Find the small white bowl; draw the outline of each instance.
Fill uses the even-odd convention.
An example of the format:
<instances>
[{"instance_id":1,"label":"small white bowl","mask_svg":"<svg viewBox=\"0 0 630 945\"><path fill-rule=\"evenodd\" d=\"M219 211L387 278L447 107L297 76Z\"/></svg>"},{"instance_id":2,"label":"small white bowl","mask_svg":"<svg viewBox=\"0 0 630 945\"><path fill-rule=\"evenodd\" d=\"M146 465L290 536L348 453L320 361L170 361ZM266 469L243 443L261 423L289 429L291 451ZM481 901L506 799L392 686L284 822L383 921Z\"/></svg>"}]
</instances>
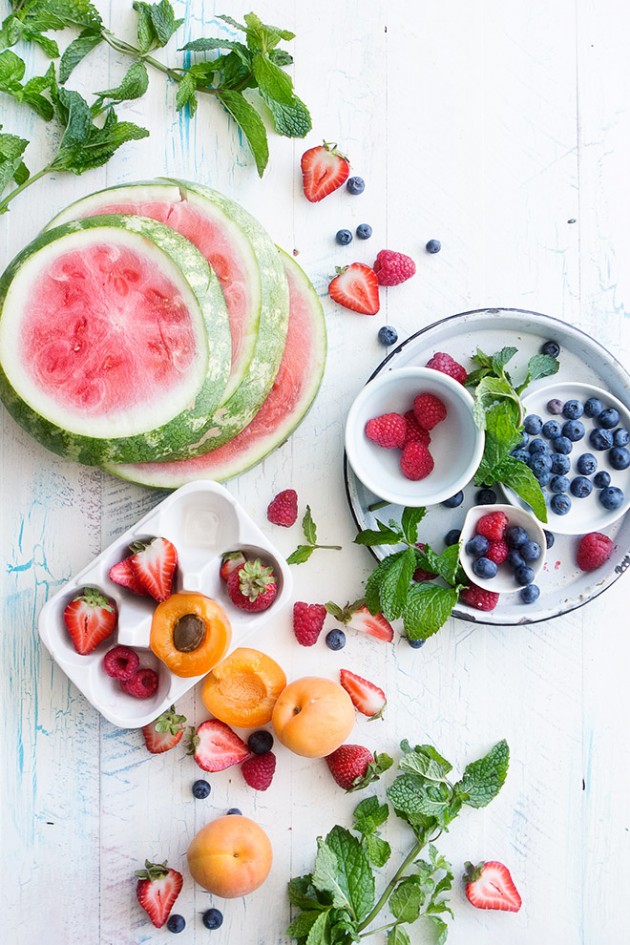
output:
<instances>
[{"instance_id":1,"label":"small white bowl","mask_svg":"<svg viewBox=\"0 0 630 945\"><path fill-rule=\"evenodd\" d=\"M497 575L491 579L484 579L477 576L472 569L474 558L465 551L466 544L475 534L477 523L484 515L496 511L503 511L508 518L508 528L512 526L521 526L526 530L530 538L541 546L541 554L538 560L527 563L534 573L533 584L541 573L545 563L547 547L543 528L539 521L530 513L518 507L506 504L472 506L467 513L461 532L460 540L461 544L460 559L463 569L470 580L483 589L503 594L517 592L523 586L516 583L513 573L506 563L499 565Z\"/></svg>"},{"instance_id":2,"label":"small white bowl","mask_svg":"<svg viewBox=\"0 0 630 945\"><path fill-rule=\"evenodd\" d=\"M471 480L479 465L484 447L484 432L477 427L473 418L473 398L464 386L443 373L431 368L411 366L380 373L363 387L350 408L346 422L345 447L348 460L357 477L378 497L394 504L411 507L434 505L456 494ZM431 431L430 450L435 463L433 471L422 480L413 481L406 478L400 468L401 450L381 448L365 435L365 425L369 419L391 412L403 414L412 409L414 398L420 393L430 393L439 398L447 408L447 417Z\"/></svg>"}]
</instances>

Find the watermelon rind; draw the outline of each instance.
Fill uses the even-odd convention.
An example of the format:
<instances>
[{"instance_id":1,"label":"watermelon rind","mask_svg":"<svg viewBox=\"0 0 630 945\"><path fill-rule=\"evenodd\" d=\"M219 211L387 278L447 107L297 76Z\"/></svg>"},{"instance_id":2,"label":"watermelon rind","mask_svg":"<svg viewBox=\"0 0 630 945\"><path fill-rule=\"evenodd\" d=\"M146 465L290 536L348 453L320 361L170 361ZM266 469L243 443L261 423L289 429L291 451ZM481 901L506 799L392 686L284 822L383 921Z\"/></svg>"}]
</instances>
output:
<instances>
[{"instance_id":1,"label":"watermelon rind","mask_svg":"<svg viewBox=\"0 0 630 945\"><path fill-rule=\"evenodd\" d=\"M198 437L190 437L185 454L180 447L170 455L172 459L188 458L213 450L232 439L251 422L270 390L280 365L288 328L289 306L288 288L277 248L261 224L247 211L233 200L205 185L177 179L164 178L158 180L133 183L107 189L85 197L66 208L50 224L96 213L116 200L133 199L140 205L162 200L176 203L186 200L220 224L238 246L252 284L256 310L249 315L247 354L240 359L237 371L232 371L221 403Z\"/></svg>"},{"instance_id":2,"label":"watermelon rind","mask_svg":"<svg viewBox=\"0 0 630 945\"><path fill-rule=\"evenodd\" d=\"M163 224L142 217L117 215L89 218L69 223L43 232L18 254L0 278L0 398L16 421L52 452L87 465L98 465L110 462L143 462L180 454L192 437L201 435L222 397L230 369L231 342L227 312L219 283L202 254L187 240ZM191 376L184 378L176 396L161 397L148 389L146 401L127 414L96 418L61 410L28 379L21 365L19 316L14 313L24 304L20 294L28 290L28 280L37 276L38 268L67 249L76 249L87 243L108 241L130 247L147 256L175 281L187 305L199 350Z\"/></svg>"},{"instance_id":3,"label":"watermelon rind","mask_svg":"<svg viewBox=\"0 0 630 945\"><path fill-rule=\"evenodd\" d=\"M279 370L276 383L256 417L234 440L217 449L193 459L177 462L107 465L107 471L125 480L154 488L173 489L192 481L205 479L224 481L244 472L260 462L274 450L285 442L303 420L314 401L322 381L326 363L327 343L325 319L321 302L306 274L290 255L279 249L290 290L291 310L287 340L287 351ZM294 401L287 411L284 385L296 369L287 363L290 355L295 355L299 382ZM273 415L277 409L277 420Z\"/></svg>"}]
</instances>

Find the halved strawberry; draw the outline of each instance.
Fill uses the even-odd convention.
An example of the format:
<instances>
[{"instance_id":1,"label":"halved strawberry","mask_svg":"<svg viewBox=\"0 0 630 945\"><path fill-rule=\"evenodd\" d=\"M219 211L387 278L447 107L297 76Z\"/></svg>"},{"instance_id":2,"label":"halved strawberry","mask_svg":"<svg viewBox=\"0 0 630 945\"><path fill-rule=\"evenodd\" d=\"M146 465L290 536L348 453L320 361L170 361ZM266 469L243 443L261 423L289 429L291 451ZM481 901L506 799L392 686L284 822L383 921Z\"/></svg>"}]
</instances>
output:
<instances>
[{"instance_id":1,"label":"halved strawberry","mask_svg":"<svg viewBox=\"0 0 630 945\"><path fill-rule=\"evenodd\" d=\"M149 596L149 593L136 577L133 570L131 554L112 566L109 571L109 578L112 582L124 587L134 593L141 596Z\"/></svg>"},{"instance_id":2,"label":"halved strawberry","mask_svg":"<svg viewBox=\"0 0 630 945\"><path fill-rule=\"evenodd\" d=\"M131 568L136 579L155 600L164 601L170 596L178 558L175 546L167 539L159 537L147 542L135 542L130 546L133 553L131 557Z\"/></svg>"},{"instance_id":3,"label":"halved strawberry","mask_svg":"<svg viewBox=\"0 0 630 945\"><path fill-rule=\"evenodd\" d=\"M362 263L355 262L345 267L336 267L337 274L329 284L329 294L332 299L345 307L361 314L374 315L379 311L380 303L377 277L373 269Z\"/></svg>"},{"instance_id":4,"label":"halved strawberry","mask_svg":"<svg viewBox=\"0 0 630 945\"><path fill-rule=\"evenodd\" d=\"M486 861L474 866L470 862L466 862L466 870L464 874L465 890L466 895L471 904L477 908L516 912L521 908L522 900L518 892L507 867L499 861Z\"/></svg>"},{"instance_id":5,"label":"halved strawberry","mask_svg":"<svg viewBox=\"0 0 630 945\"><path fill-rule=\"evenodd\" d=\"M349 175L350 165L347 157L340 152L334 143L323 142L323 144L309 149L302 155L301 162L304 194L310 202L317 202L336 190L344 184Z\"/></svg>"},{"instance_id":6,"label":"halved strawberry","mask_svg":"<svg viewBox=\"0 0 630 945\"><path fill-rule=\"evenodd\" d=\"M188 754L192 754L196 762L203 770L212 772L220 771L244 761L251 754L246 744L227 724L215 719L209 719L190 731L188 742Z\"/></svg>"},{"instance_id":7,"label":"halved strawberry","mask_svg":"<svg viewBox=\"0 0 630 945\"><path fill-rule=\"evenodd\" d=\"M393 627L382 613L372 614L365 605L363 599L351 603L347 603L343 608L331 601L326 603L326 610L337 620L360 632L365 633L377 639L389 642L393 639Z\"/></svg>"},{"instance_id":8,"label":"halved strawberry","mask_svg":"<svg viewBox=\"0 0 630 945\"><path fill-rule=\"evenodd\" d=\"M99 644L113 633L116 627L118 614L116 604L94 587L86 587L64 608L63 619L76 651L83 656L92 652Z\"/></svg>"},{"instance_id":9,"label":"halved strawberry","mask_svg":"<svg viewBox=\"0 0 630 945\"><path fill-rule=\"evenodd\" d=\"M384 691L368 680L345 669L340 669L340 682L342 686L348 693L356 709L361 713L368 716L370 720L381 717L387 701Z\"/></svg>"},{"instance_id":10,"label":"halved strawberry","mask_svg":"<svg viewBox=\"0 0 630 945\"><path fill-rule=\"evenodd\" d=\"M156 864L146 860L144 869L136 871L138 881L136 891L138 901L142 907L146 911L155 927L160 928L166 923L173 906L183 886L183 877L181 873L167 866L166 860L163 864Z\"/></svg>"},{"instance_id":11,"label":"halved strawberry","mask_svg":"<svg viewBox=\"0 0 630 945\"><path fill-rule=\"evenodd\" d=\"M243 565L247 560L243 552L238 550L236 551L227 552L222 555L220 570L220 577L223 582L227 582L229 575Z\"/></svg>"},{"instance_id":12,"label":"halved strawberry","mask_svg":"<svg viewBox=\"0 0 630 945\"><path fill-rule=\"evenodd\" d=\"M155 754L163 753L175 747L182 740L186 716L176 714L174 704L167 710L152 722L143 727L142 731L148 751Z\"/></svg>"}]
</instances>

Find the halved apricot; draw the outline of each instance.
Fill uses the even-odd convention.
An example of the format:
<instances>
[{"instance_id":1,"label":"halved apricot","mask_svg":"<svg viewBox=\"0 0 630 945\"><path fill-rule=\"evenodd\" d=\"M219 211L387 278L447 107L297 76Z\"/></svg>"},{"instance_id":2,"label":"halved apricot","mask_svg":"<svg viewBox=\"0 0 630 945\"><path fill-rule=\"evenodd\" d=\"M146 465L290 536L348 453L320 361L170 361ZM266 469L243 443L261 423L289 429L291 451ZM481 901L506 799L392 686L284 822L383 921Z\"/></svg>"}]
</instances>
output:
<instances>
[{"instance_id":1,"label":"halved apricot","mask_svg":"<svg viewBox=\"0 0 630 945\"><path fill-rule=\"evenodd\" d=\"M269 656L253 648L241 647L236 649L225 659L216 666L203 682L201 693L203 703L211 714L225 723L238 727L257 727L270 722L276 700L286 685L286 676L281 667Z\"/></svg>"},{"instance_id":2,"label":"halved apricot","mask_svg":"<svg viewBox=\"0 0 630 945\"><path fill-rule=\"evenodd\" d=\"M231 625L222 607L215 601L199 593L183 591L173 594L157 606L153 615L150 637L150 647L157 657L177 676L189 677L206 674L225 656L231 641Z\"/></svg>"}]
</instances>

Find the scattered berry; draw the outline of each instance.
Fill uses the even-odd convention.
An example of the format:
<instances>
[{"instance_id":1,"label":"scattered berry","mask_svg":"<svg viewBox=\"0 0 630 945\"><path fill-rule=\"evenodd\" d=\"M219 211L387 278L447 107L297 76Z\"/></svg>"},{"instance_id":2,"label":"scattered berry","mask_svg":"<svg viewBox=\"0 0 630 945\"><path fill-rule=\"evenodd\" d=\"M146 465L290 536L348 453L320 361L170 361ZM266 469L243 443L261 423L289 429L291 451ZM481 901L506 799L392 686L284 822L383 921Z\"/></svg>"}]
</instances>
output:
<instances>
[{"instance_id":1,"label":"scattered berry","mask_svg":"<svg viewBox=\"0 0 630 945\"><path fill-rule=\"evenodd\" d=\"M275 599L277 592L277 582L272 568L263 564L259 558L248 561L230 574L226 584L226 589L232 603L241 610L248 612L258 612L268 609Z\"/></svg>"},{"instance_id":2,"label":"scattered berry","mask_svg":"<svg viewBox=\"0 0 630 945\"><path fill-rule=\"evenodd\" d=\"M357 176L349 177L346 183L346 187L349 193L353 195L358 195L362 193L365 189L365 181L361 177Z\"/></svg>"},{"instance_id":3,"label":"scattered berry","mask_svg":"<svg viewBox=\"0 0 630 945\"><path fill-rule=\"evenodd\" d=\"M129 555L115 564L110 568L108 576L111 581L127 589L140 596L149 596L145 587L139 582L135 576L131 562L133 556Z\"/></svg>"},{"instance_id":4,"label":"scattered berry","mask_svg":"<svg viewBox=\"0 0 630 945\"><path fill-rule=\"evenodd\" d=\"M139 668L140 662L139 657L135 650L123 645L117 645L107 652L103 660L103 668L107 675L113 678L120 679L128 679L132 677Z\"/></svg>"},{"instance_id":5,"label":"scattered berry","mask_svg":"<svg viewBox=\"0 0 630 945\"><path fill-rule=\"evenodd\" d=\"M366 240L371 237L373 232L372 227L368 224L364 223L358 225L356 229L356 237L362 240Z\"/></svg>"},{"instance_id":6,"label":"scattered berry","mask_svg":"<svg viewBox=\"0 0 630 945\"><path fill-rule=\"evenodd\" d=\"M557 358L560 352L560 345L554 340L548 340L542 345L541 349L541 353L547 355L551 357Z\"/></svg>"},{"instance_id":7,"label":"scattered berry","mask_svg":"<svg viewBox=\"0 0 630 945\"><path fill-rule=\"evenodd\" d=\"M427 393L421 393L414 398L413 405L414 414L419 426L428 431L432 430L435 426L446 418L447 414L447 409L443 402L433 394Z\"/></svg>"},{"instance_id":8,"label":"scattered berry","mask_svg":"<svg viewBox=\"0 0 630 945\"><path fill-rule=\"evenodd\" d=\"M549 505L552 511L556 514L561 515L565 515L570 511L572 504L570 498L565 494L558 494L551 497Z\"/></svg>"},{"instance_id":9,"label":"scattered berry","mask_svg":"<svg viewBox=\"0 0 630 945\"><path fill-rule=\"evenodd\" d=\"M553 447L555 452L566 455L570 454L573 448L573 443L571 439L565 435L561 435L553 441Z\"/></svg>"},{"instance_id":10,"label":"scattered berry","mask_svg":"<svg viewBox=\"0 0 630 945\"><path fill-rule=\"evenodd\" d=\"M293 612L293 630L298 643L303 646L311 646L316 643L322 630L326 615L326 606L318 604L309 604L299 601L294 603Z\"/></svg>"},{"instance_id":11,"label":"scattered berry","mask_svg":"<svg viewBox=\"0 0 630 945\"><path fill-rule=\"evenodd\" d=\"M328 767L336 783L346 791L353 791L364 787L372 781L377 779L383 769L379 764L379 758L366 748L355 744L344 744L325 758Z\"/></svg>"},{"instance_id":12,"label":"scattered berry","mask_svg":"<svg viewBox=\"0 0 630 945\"><path fill-rule=\"evenodd\" d=\"M146 667L140 667L130 679L120 680L120 685L124 692L136 698L141 699L149 698L155 694L158 688L159 682L159 677L157 672L150 668Z\"/></svg>"},{"instance_id":13,"label":"scattered berry","mask_svg":"<svg viewBox=\"0 0 630 945\"><path fill-rule=\"evenodd\" d=\"M525 561L528 562L536 561L540 558L542 551L540 546L535 540L528 539L519 546L519 552Z\"/></svg>"},{"instance_id":14,"label":"scattered berry","mask_svg":"<svg viewBox=\"0 0 630 945\"><path fill-rule=\"evenodd\" d=\"M183 886L183 877L181 873L167 866L167 862L156 864L146 860L144 869L135 872L138 879L136 890L138 902L147 913L153 924L157 928L163 927L166 923L173 906Z\"/></svg>"},{"instance_id":15,"label":"scattered berry","mask_svg":"<svg viewBox=\"0 0 630 945\"><path fill-rule=\"evenodd\" d=\"M357 711L371 719L380 718L386 706L387 700L383 690L368 680L345 669L340 669L340 683L350 697Z\"/></svg>"},{"instance_id":16,"label":"scattered berry","mask_svg":"<svg viewBox=\"0 0 630 945\"><path fill-rule=\"evenodd\" d=\"M335 144L324 142L323 144L309 149L301 157L301 167L303 178L303 188L306 198L311 202L318 202L343 185L348 178L350 167L348 160L342 153L338 151Z\"/></svg>"},{"instance_id":17,"label":"scattered berry","mask_svg":"<svg viewBox=\"0 0 630 945\"><path fill-rule=\"evenodd\" d=\"M570 488L571 494L577 498L585 498L591 494L593 487L591 480L584 476L577 476L571 481Z\"/></svg>"},{"instance_id":18,"label":"scattered berry","mask_svg":"<svg viewBox=\"0 0 630 945\"><path fill-rule=\"evenodd\" d=\"M545 536L547 549L552 548L555 542L555 537L552 533L547 530L543 530Z\"/></svg>"},{"instance_id":19,"label":"scattered berry","mask_svg":"<svg viewBox=\"0 0 630 945\"><path fill-rule=\"evenodd\" d=\"M227 724L215 719L208 719L200 724L196 730L192 729L188 738L188 754L192 754L195 761L203 770L211 772L221 771L244 761L251 754L246 744Z\"/></svg>"},{"instance_id":20,"label":"scattered berry","mask_svg":"<svg viewBox=\"0 0 630 945\"><path fill-rule=\"evenodd\" d=\"M619 422L620 418L620 414L615 408L609 407L601 411L597 418L600 427L609 430L616 426Z\"/></svg>"},{"instance_id":21,"label":"scattered berry","mask_svg":"<svg viewBox=\"0 0 630 945\"><path fill-rule=\"evenodd\" d=\"M197 779L192 786L192 794L197 799L205 799L211 794L211 786L205 779Z\"/></svg>"},{"instance_id":22,"label":"scattered berry","mask_svg":"<svg viewBox=\"0 0 630 945\"><path fill-rule=\"evenodd\" d=\"M263 791L268 789L272 782L276 767L277 760L275 755L271 750L263 754L256 755L244 761L241 767L242 774L247 784L255 790Z\"/></svg>"},{"instance_id":23,"label":"scattered berry","mask_svg":"<svg viewBox=\"0 0 630 945\"><path fill-rule=\"evenodd\" d=\"M595 418L603 411L603 403L596 397L592 397L587 399L584 405L584 415L590 418Z\"/></svg>"},{"instance_id":24,"label":"scattered berry","mask_svg":"<svg viewBox=\"0 0 630 945\"><path fill-rule=\"evenodd\" d=\"M540 597L540 590L538 586L534 584L530 584L520 589L519 595L523 603L528 604L534 603Z\"/></svg>"},{"instance_id":25,"label":"scattered berry","mask_svg":"<svg viewBox=\"0 0 630 945\"><path fill-rule=\"evenodd\" d=\"M613 447L609 453L608 459L613 469L618 470L626 470L630 464L630 451L625 447Z\"/></svg>"},{"instance_id":26,"label":"scattered berry","mask_svg":"<svg viewBox=\"0 0 630 945\"><path fill-rule=\"evenodd\" d=\"M157 537L148 542L134 542L130 547L132 554L130 563L136 580L142 585L151 597L160 602L165 600L171 595L173 582L178 558L175 546L168 539Z\"/></svg>"},{"instance_id":27,"label":"scattered berry","mask_svg":"<svg viewBox=\"0 0 630 945\"><path fill-rule=\"evenodd\" d=\"M227 552L222 555L222 561L220 569L220 577L223 582L226 583L231 572L236 570L242 565L246 563L246 558L242 551L230 551L232 552Z\"/></svg>"},{"instance_id":28,"label":"scattered berry","mask_svg":"<svg viewBox=\"0 0 630 945\"><path fill-rule=\"evenodd\" d=\"M562 415L569 420L575 420L582 416L584 412L584 408L581 402L572 398L571 400L566 401L563 407Z\"/></svg>"},{"instance_id":29,"label":"scattered berry","mask_svg":"<svg viewBox=\"0 0 630 945\"><path fill-rule=\"evenodd\" d=\"M563 402L556 398L552 398L547 403L546 408L549 413L553 415L558 415L562 414Z\"/></svg>"},{"instance_id":30,"label":"scattered berry","mask_svg":"<svg viewBox=\"0 0 630 945\"><path fill-rule=\"evenodd\" d=\"M406 423L406 428L405 445L409 442L421 442L428 446L431 441L431 436L429 432L419 425L413 410L409 410L404 415Z\"/></svg>"},{"instance_id":31,"label":"scattered berry","mask_svg":"<svg viewBox=\"0 0 630 945\"><path fill-rule=\"evenodd\" d=\"M547 439L554 439L561 435L562 428L559 422L555 420L548 420L543 424L542 433Z\"/></svg>"},{"instance_id":32,"label":"scattered berry","mask_svg":"<svg viewBox=\"0 0 630 945\"><path fill-rule=\"evenodd\" d=\"M425 366L439 371L451 377L460 383L465 384L468 375L466 369L448 354L444 352L436 352L427 363Z\"/></svg>"},{"instance_id":33,"label":"scattered berry","mask_svg":"<svg viewBox=\"0 0 630 945\"><path fill-rule=\"evenodd\" d=\"M593 479L594 485L598 488L605 488L609 486L611 482L611 478L610 474L606 471L603 470L596 473Z\"/></svg>"},{"instance_id":34,"label":"scattered berry","mask_svg":"<svg viewBox=\"0 0 630 945\"><path fill-rule=\"evenodd\" d=\"M414 481L418 481L427 477L432 471L434 467L434 461L428 447L420 441L411 441L406 443L403 449L400 460L400 468L404 476L408 479Z\"/></svg>"},{"instance_id":35,"label":"scattered berry","mask_svg":"<svg viewBox=\"0 0 630 945\"><path fill-rule=\"evenodd\" d=\"M541 432L543 423L541 418L538 415L532 414L526 416L523 425L526 432L531 435L537 435Z\"/></svg>"},{"instance_id":36,"label":"scattered berry","mask_svg":"<svg viewBox=\"0 0 630 945\"><path fill-rule=\"evenodd\" d=\"M590 445L595 449L599 451L604 451L612 448L613 444L613 435L610 430L595 427L590 433L589 438Z\"/></svg>"},{"instance_id":37,"label":"scattered berry","mask_svg":"<svg viewBox=\"0 0 630 945\"><path fill-rule=\"evenodd\" d=\"M458 507L463 503L464 499L464 493L462 489L459 492L445 500L440 504L444 507L449 508L454 508Z\"/></svg>"},{"instance_id":38,"label":"scattered berry","mask_svg":"<svg viewBox=\"0 0 630 945\"><path fill-rule=\"evenodd\" d=\"M571 442L577 442L583 438L585 434L584 424L579 420L569 420L563 424L561 437L557 438L567 437Z\"/></svg>"},{"instance_id":39,"label":"scattered berry","mask_svg":"<svg viewBox=\"0 0 630 945\"><path fill-rule=\"evenodd\" d=\"M416 270L415 262L410 257L398 252L387 250L381 250L377 255L373 268L378 280L379 284L385 286L392 286L400 284L406 281L414 275Z\"/></svg>"},{"instance_id":40,"label":"scattered berry","mask_svg":"<svg viewBox=\"0 0 630 945\"><path fill-rule=\"evenodd\" d=\"M517 584L521 586L524 586L532 583L534 579L534 570L526 564L524 564L514 569L514 577Z\"/></svg>"},{"instance_id":41,"label":"scattered berry","mask_svg":"<svg viewBox=\"0 0 630 945\"><path fill-rule=\"evenodd\" d=\"M353 311L367 315L374 315L379 311L380 305L377 276L373 269L362 263L355 262L346 267L337 268L337 274L329 284L329 294L334 301Z\"/></svg>"},{"instance_id":42,"label":"scattered berry","mask_svg":"<svg viewBox=\"0 0 630 945\"><path fill-rule=\"evenodd\" d=\"M347 229L341 229L337 231L335 237L335 241L340 245L347 245L352 242L353 236L351 232Z\"/></svg>"},{"instance_id":43,"label":"scattered berry","mask_svg":"<svg viewBox=\"0 0 630 945\"><path fill-rule=\"evenodd\" d=\"M441 248L441 242L436 239L431 239L426 243L425 248L428 253L433 254L440 252Z\"/></svg>"},{"instance_id":44,"label":"scattered berry","mask_svg":"<svg viewBox=\"0 0 630 945\"><path fill-rule=\"evenodd\" d=\"M495 592L485 590L472 583L468 587L463 589L460 594L460 601L474 609L486 612L491 611L496 607L499 600L499 594Z\"/></svg>"},{"instance_id":45,"label":"scattered berry","mask_svg":"<svg viewBox=\"0 0 630 945\"><path fill-rule=\"evenodd\" d=\"M477 491L475 498L476 504L483 505L489 505L496 504L497 500L497 495L491 488L485 487Z\"/></svg>"},{"instance_id":46,"label":"scattered berry","mask_svg":"<svg viewBox=\"0 0 630 945\"><path fill-rule=\"evenodd\" d=\"M183 736L186 717L175 712L173 704L170 709L166 710L156 719L142 728L145 744L149 752L155 754L160 754L173 748L180 742Z\"/></svg>"},{"instance_id":47,"label":"scattered berry","mask_svg":"<svg viewBox=\"0 0 630 945\"><path fill-rule=\"evenodd\" d=\"M549 455L549 446L543 439L535 438L528 443L528 451L530 456L543 455Z\"/></svg>"},{"instance_id":48,"label":"scattered berry","mask_svg":"<svg viewBox=\"0 0 630 945\"><path fill-rule=\"evenodd\" d=\"M571 462L567 455L559 454L554 454L552 457L551 473L555 474L564 475L570 471Z\"/></svg>"},{"instance_id":49,"label":"scattered berry","mask_svg":"<svg viewBox=\"0 0 630 945\"><path fill-rule=\"evenodd\" d=\"M390 346L396 344L398 337L398 331L392 326L382 326L378 333L378 339L380 343L386 346Z\"/></svg>"},{"instance_id":50,"label":"scattered berry","mask_svg":"<svg viewBox=\"0 0 630 945\"><path fill-rule=\"evenodd\" d=\"M403 415L396 413L388 413L368 420L365 426L365 433L368 438L379 446L389 449L402 449L407 435L407 424Z\"/></svg>"},{"instance_id":51,"label":"scattered berry","mask_svg":"<svg viewBox=\"0 0 630 945\"><path fill-rule=\"evenodd\" d=\"M103 595L97 587L85 587L64 609L63 618L76 652L82 655L87 655L95 650L99 644L112 635L117 624L118 613L115 602Z\"/></svg>"},{"instance_id":52,"label":"scattered berry","mask_svg":"<svg viewBox=\"0 0 630 945\"><path fill-rule=\"evenodd\" d=\"M584 453L578 458L576 466L578 472L583 475L590 476L597 470L597 459L592 453Z\"/></svg>"},{"instance_id":53,"label":"scattered berry","mask_svg":"<svg viewBox=\"0 0 630 945\"><path fill-rule=\"evenodd\" d=\"M485 555L486 558L498 565L502 564L507 559L509 551L507 543L503 540L489 542ZM476 536L482 538L484 536Z\"/></svg>"},{"instance_id":54,"label":"scattered berry","mask_svg":"<svg viewBox=\"0 0 630 945\"><path fill-rule=\"evenodd\" d=\"M256 755L261 755L271 751L274 741L273 735L268 730L262 729L251 733L247 741L248 748Z\"/></svg>"},{"instance_id":55,"label":"scattered berry","mask_svg":"<svg viewBox=\"0 0 630 945\"><path fill-rule=\"evenodd\" d=\"M498 569L497 564L485 556L481 556L473 561L472 568L473 572L476 576L485 580L493 579L497 575Z\"/></svg>"},{"instance_id":56,"label":"scattered berry","mask_svg":"<svg viewBox=\"0 0 630 945\"><path fill-rule=\"evenodd\" d=\"M219 909L212 907L205 911L202 916L202 921L205 928L210 930L214 930L220 927L223 922L223 915Z\"/></svg>"},{"instance_id":57,"label":"scattered berry","mask_svg":"<svg viewBox=\"0 0 630 945\"><path fill-rule=\"evenodd\" d=\"M514 884L509 871L503 864L497 861L487 861L474 866L470 862L466 863L466 871L464 875L465 893L470 903L477 908L516 912L521 908L522 900Z\"/></svg>"},{"instance_id":58,"label":"scattered berry","mask_svg":"<svg viewBox=\"0 0 630 945\"><path fill-rule=\"evenodd\" d=\"M627 446L630 442L630 435L629 431L624 428L617 428L613 433L613 446L618 447Z\"/></svg>"},{"instance_id":59,"label":"scattered berry","mask_svg":"<svg viewBox=\"0 0 630 945\"><path fill-rule=\"evenodd\" d=\"M366 634L385 642L390 642L393 638L393 627L382 613L372 614L364 604L353 612L349 620L348 625L358 631Z\"/></svg>"},{"instance_id":60,"label":"scattered berry","mask_svg":"<svg viewBox=\"0 0 630 945\"><path fill-rule=\"evenodd\" d=\"M569 492L570 481L568 477L564 475L555 475L550 479L549 486L550 492L558 494Z\"/></svg>"},{"instance_id":61,"label":"scattered berry","mask_svg":"<svg viewBox=\"0 0 630 945\"><path fill-rule=\"evenodd\" d=\"M451 529L446 533L444 540L446 546L449 547L454 545L458 543L460 539L461 535L461 529Z\"/></svg>"},{"instance_id":62,"label":"scattered berry","mask_svg":"<svg viewBox=\"0 0 630 945\"><path fill-rule=\"evenodd\" d=\"M173 914L169 916L166 925L168 930L173 933L179 933L183 931L186 925L184 917L178 914Z\"/></svg>"},{"instance_id":63,"label":"scattered berry","mask_svg":"<svg viewBox=\"0 0 630 945\"><path fill-rule=\"evenodd\" d=\"M609 511L613 511L617 509L623 504L624 498L624 494L622 490L617 487L610 486L602 489L599 493L599 501L604 508Z\"/></svg>"},{"instance_id":64,"label":"scattered berry","mask_svg":"<svg viewBox=\"0 0 630 945\"><path fill-rule=\"evenodd\" d=\"M482 535L492 541L497 541L503 539L508 523L508 519L506 514L501 511L493 511L481 517L477 523L475 530L477 534Z\"/></svg>"},{"instance_id":65,"label":"scattered berry","mask_svg":"<svg viewBox=\"0 0 630 945\"><path fill-rule=\"evenodd\" d=\"M416 649L420 648L425 645L427 639L415 639L408 637L406 637L408 645L413 648Z\"/></svg>"},{"instance_id":66,"label":"scattered berry","mask_svg":"<svg viewBox=\"0 0 630 945\"><path fill-rule=\"evenodd\" d=\"M226 811L227 815L242 815L242 813L241 809L237 808L230 808Z\"/></svg>"},{"instance_id":67,"label":"scattered berry","mask_svg":"<svg viewBox=\"0 0 630 945\"><path fill-rule=\"evenodd\" d=\"M272 500L268 506L267 511L267 517L268 521L274 524L286 527L290 527L296 522L298 514L298 497L295 489L286 489L277 494Z\"/></svg>"},{"instance_id":68,"label":"scattered berry","mask_svg":"<svg viewBox=\"0 0 630 945\"><path fill-rule=\"evenodd\" d=\"M344 648L346 644L346 635L340 628L334 628L328 632L325 638L325 642L328 648L334 651L337 651Z\"/></svg>"},{"instance_id":69,"label":"scattered berry","mask_svg":"<svg viewBox=\"0 0 630 945\"><path fill-rule=\"evenodd\" d=\"M476 558L485 555L490 546L490 541L485 536L477 534L471 537L466 543L465 550L468 554Z\"/></svg>"},{"instance_id":70,"label":"scattered berry","mask_svg":"<svg viewBox=\"0 0 630 945\"><path fill-rule=\"evenodd\" d=\"M592 571L602 566L610 557L614 547L611 539L602 533L592 532L585 535L581 538L578 546L576 559L579 568L584 571Z\"/></svg>"}]
</instances>

